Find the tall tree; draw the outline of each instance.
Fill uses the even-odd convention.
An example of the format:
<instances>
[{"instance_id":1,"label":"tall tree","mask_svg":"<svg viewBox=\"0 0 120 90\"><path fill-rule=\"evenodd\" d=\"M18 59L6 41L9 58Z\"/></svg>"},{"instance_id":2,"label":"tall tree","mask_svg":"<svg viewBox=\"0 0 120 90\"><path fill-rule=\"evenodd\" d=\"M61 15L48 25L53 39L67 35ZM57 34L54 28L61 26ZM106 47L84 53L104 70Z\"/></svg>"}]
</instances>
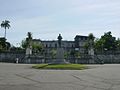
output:
<instances>
[{"instance_id":1,"label":"tall tree","mask_svg":"<svg viewBox=\"0 0 120 90\"><path fill-rule=\"evenodd\" d=\"M98 50L103 50L101 51L108 50L116 50L116 38L112 36L112 34L109 30L109 32L104 33L104 35L102 35L100 39L98 39L95 43L95 48Z\"/></svg>"},{"instance_id":2,"label":"tall tree","mask_svg":"<svg viewBox=\"0 0 120 90\"><path fill-rule=\"evenodd\" d=\"M119 37L116 41L116 46L117 50L119 50L120 52L120 39Z\"/></svg>"},{"instance_id":3,"label":"tall tree","mask_svg":"<svg viewBox=\"0 0 120 90\"><path fill-rule=\"evenodd\" d=\"M0 38L0 50L4 50L6 47L5 38Z\"/></svg>"},{"instance_id":4,"label":"tall tree","mask_svg":"<svg viewBox=\"0 0 120 90\"><path fill-rule=\"evenodd\" d=\"M86 50L93 48L94 48L94 43L95 37L91 32L88 36L88 40L85 45L86 46L84 46Z\"/></svg>"},{"instance_id":5,"label":"tall tree","mask_svg":"<svg viewBox=\"0 0 120 90\"><path fill-rule=\"evenodd\" d=\"M33 40L31 44L33 51L33 53L37 53L35 54L39 53L39 54L43 52L43 45L40 43L35 43Z\"/></svg>"},{"instance_id":6,"label":"tall tree","mask_svg":"<svg viewBox=\"0 0 120 90\"><path fill-rule=\"evenodd\" d=\"M29 32L28 31L27 36L25 40L22 40L22 48L24 48L24 49L28 47L32 44L32 34L33 33Z\"/></svg>"},{"instance_id":7,"label":"tall tree","mask_svg":"<svg viewBox=\"0 0 120 90\"><path fill-rule=\"evenodd\" d=\"M8 28L9 30L10 26L10 23L9 25L10 21L6 20L4 21L2 21L1 25L2 26L0 27L5 29L5 33L4 36L6 40L6 29Z\"/></svg>"},{"instance_id":8,"label":"tall tree","mask_svg":"<svg viewBox=\"0 0 120 90\"><path fill-rule=\"evenodd\" d=\"M32 38L32 34L33 33L29 32L28 31L26 39L22 40L21 45L22 48L24 49L28 48L32 48L33 53L39 54L37 53L41 54L40 53L42 54L43 50L43 45L41 43L34 41L33 36Z\"/></svg>"}]
</instances>

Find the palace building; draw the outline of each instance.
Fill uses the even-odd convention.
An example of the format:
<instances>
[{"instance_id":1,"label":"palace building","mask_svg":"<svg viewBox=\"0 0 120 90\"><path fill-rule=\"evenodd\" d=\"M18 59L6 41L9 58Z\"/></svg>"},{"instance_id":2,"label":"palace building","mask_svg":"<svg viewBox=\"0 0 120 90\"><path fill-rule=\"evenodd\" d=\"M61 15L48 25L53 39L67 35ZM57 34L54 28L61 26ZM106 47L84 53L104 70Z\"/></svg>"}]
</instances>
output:
<instances>
[{"instance_id":1,"label":"palace building","mask_svg":"<svg viewBox=\"0 0 120 90\"><path fill-rule=\"evenodd\" d=\"M84 53L85 49L84 46L88 39L88 36L86 36L76 35L74 39L74 41L72 41L62 40L61 47L65 49L63 50L69 52L69 51L76 50L80 52L80 53ZM47 41L43 40L45 41L38 39L33 39L34 44L35 43L39 43L40 45L40 42L43 46L46 53L49 53L51 50L56 49L57 49L58 45L58 41L57 40L53 40L49 41L50 40Z\"/></svg>"}]
</instances>

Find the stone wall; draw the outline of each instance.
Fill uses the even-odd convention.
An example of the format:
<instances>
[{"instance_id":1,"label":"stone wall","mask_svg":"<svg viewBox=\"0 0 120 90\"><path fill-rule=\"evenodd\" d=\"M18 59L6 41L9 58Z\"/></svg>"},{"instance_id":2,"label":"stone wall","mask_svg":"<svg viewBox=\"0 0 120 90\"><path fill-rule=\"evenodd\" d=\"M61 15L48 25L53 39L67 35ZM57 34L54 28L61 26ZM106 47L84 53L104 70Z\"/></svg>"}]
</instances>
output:
<instances>
[{"instance_id":1,"label":"stone wall","mask_svg":"<svg viewBox=\"0 0 120 90\"><path fill-rule=\"evenodd\" d=\"M16 58L18 58L20 63L22 63L25 56L25 53L23 52L1 52L0 55L0 62L2 62L15 63L16 62Z\"/></svg>"},{"instance_id":2,"label":"stone wall","mask_svg":"<svg viewBox=\"0 0 120 90\"><path fill-rule=\"evenodd\" d=\"M120 62L120 55L115 55L109 54L111 55L92 55L94 56L88 55L84 55L79 58L69 58L65 59L72 63L76 63L85 64L116 64L114 63L119 64Z\"/></svg>"},{"instance_id":3,"label":"stone wall","mask_svg":"<svg viewBox=\"0 0 120 90\"><path fill-rule=\"evenodd\" d=\"M96 62L94 63L97 63L97 61L103 61L105 64L110 63L108 64L120 63L120 55L115 55L109 54L111 55L95 55L94 59Z\"/></svg>"},{"instance_id":4,"label":"stone wall","mask_svg":"<svg viewBox=\"0 0 120 90\"><path fill-rule=\"evenodd\" d=\"M98 54L100 55L89 56L91 55L81 55L81 57L77 58L72 57L66 58L66 62L67 61L71 63L75 63L86 64L101 64L99 63L111 64L118 63L119 65L120 61L120 54L112 55L113 54L105 55L101 54L103 55ZM25 52L1 52L0 55L0 62L1 62L15 63L16 62L16 58L20 59L19 60L19 63L35 63L35 64L40 63L49 63L53 61L54 59L50 57L36 56L34 56L34 55L30 57L31 58L30 62L29 62L29 58L27 57L25 56Z\"/></svg>"}]
</instances>

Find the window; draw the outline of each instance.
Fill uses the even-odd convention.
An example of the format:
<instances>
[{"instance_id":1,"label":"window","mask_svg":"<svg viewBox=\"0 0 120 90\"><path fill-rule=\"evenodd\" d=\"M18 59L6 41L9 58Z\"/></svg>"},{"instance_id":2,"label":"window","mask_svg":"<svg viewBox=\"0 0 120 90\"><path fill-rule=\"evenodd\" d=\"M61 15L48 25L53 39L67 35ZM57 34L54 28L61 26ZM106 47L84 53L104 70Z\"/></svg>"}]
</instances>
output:
<instances>
[{"instance_id":1,"label":"window","mask_svg":"<svg viewBox=\"0 0 120 90\"><path fill-rule=\"evenodd\" d=\"M47 43L46 45L46 49L48 47Z\"/></svg>"},{"instance_id":2,"label":"window","mask_svg":"<svg viewBox=\"0 0 120 90\"><path fill-rule=\"evenodd\" d=\"M81 40L83 40L83 37L81 37Z\"/></svg>"},{"instance_id":3,"label":"window","mask_svg":"<svg viewBox=\"0 0 120 90\"><path fill-rule=\"evenodd\" d=\"M72 45L72 49L74 47L73 43Z\"/></svg>"},{"instance_id":4,"label":"window","mask_svg":"<svg viewBox=\"0 0 120 90\"><path fill-rule=\"evenodd\" d=\"M55 48L57 48L57 44L55 44Z\"/></svg>"},{"instance_id":5,"label":"window","mask_svg":"<svg viewBox=\"0 0 120 90\"><path fill-rule=\"evenodd\" d=\"M49 47L51 47L51 44L49 44Z\"/></svg>"}]
</instances>

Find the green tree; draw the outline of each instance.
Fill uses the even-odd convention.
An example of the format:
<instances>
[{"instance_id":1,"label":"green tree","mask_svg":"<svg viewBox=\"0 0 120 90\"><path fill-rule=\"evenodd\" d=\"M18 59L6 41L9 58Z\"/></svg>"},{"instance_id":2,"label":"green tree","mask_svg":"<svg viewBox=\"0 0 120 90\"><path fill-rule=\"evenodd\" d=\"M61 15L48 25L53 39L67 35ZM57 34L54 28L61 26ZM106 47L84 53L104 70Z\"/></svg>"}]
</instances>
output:
<instances>
[{"instance_id":1,"label":"green tree","mask_svg":"<svg viewBox=\"0 0 120 90\"><path fill-rule=\"evenodd\" d=\"M73 50L71 51L70 51L69 55L72 57L76 58L80 58L81 57L81 53L79 51Z\"/></svg>"},{"instance_id":2,"label":"green tree","mask_svg":"<svg viewBox=\"0 0 120 90\"><path fill-rule=\"evenodd\" d=\"M20 51L24 52L24 49L20 47L17 47L12 45L10 49L12 51L19 51L20 53Z\"/></svg>"},{"instance_id":3,"label":"green tree","mask_svg":"<svg viewBox=\"0 0 120 90\"><path fill-rule=\"evenodd\" d=\"M37 53L42 54L43 52L43 45L40 43L36 43L32 42L31 44L33 52L34 53L39 54Z\"/></svg>"},{"instance_id":4,"label":"green tree","mask_svg":"<svg viewBox=\"0 0 120 90\"><path fill-rule=\"evenodd\" d=\"M25 38L23 41L22 39L21 46L24 50L25 49L27 48L28 44Z\"/></svg>"},{"instance_id":5,"label":"green tree","mask_svg":"<svg viewBox=\"0 0 120 90\"><path fill-rule=\"evenodd\" d=\"M8 42L6 42L6 49L9 50L10 50L11 44Z\"/></svg>"},{"instance_id":6,"label":"green tree","mask_svg":"<svg viewBox=\"0 0 120 90\"><path fill-rule=\"evenodd\" d=\"M84 46L84 47L86 50L84 51L87 51L92 48L94 48L94 43L95 37L91 32L88 36L88 40Z\"/></svg>"},{"instance_id":7,"label":"green tree","mask_svg":"<svg viewBox=\"0 0 120 90\"><path fill-rule=\"evenodd\" d=\"M33 33L29 32L28 31L26 39L22 40L21 45L22 48L25 49L29 47L29 48L32 47L32 50L35 55L36 52L36 54L44 52L43 51L43 45L41 43L35 42L32 36L32 34Z\"/></svg>"},{"instance_id":8,"label":"green tree","mask_svg":"<svg viewBox=\"0 0 120 90\"><path fill-rule=\"evenodd\" d=\"M120 50L120 39L119 37L116 41L116 46L117 50Z\"/></svg>"},{"instance_id":9,"label":"green tree","mask_svg":"<svg viewBox=\"0 0 120 90\"><path fill-rule=\"evenodd\" d=\"M22 48L26 49L26 48L31 46L32 42L32 34L33 33L29 32L28 31L26 39L22 40L22 45L21 43Z\"/></svg>"},{"instance_id":10,"label":"green tree","mask_svg":"<svg viewBox=\"0 0 120 90\"><path fill-rule=\"evenodd\" d=\"M0 38L0 48L1 52L3 50L9 50L11 46L12 45L8 42L6 42L5 38Z\"/></svg>"},{"instance_id":11,"label":"green tree","mask_svg":"<svg viewBox=\"0 0 120 90\"><path fill-rule=\"evenodd\" d=\"M56 49L52 49L50 52L52 58L55 58L56 57L56 53L57 53Z\"/></svg>"},{"instance_id":12,"label":"green tree","mask_svg":"<svg viewBox=\"0 0 120 90\"><path fill-rule=\"evenodd\" d=\"M116 50L116 38L111 35L113 34L109 31L110 32L104 33L105 34L101 36L101 38L95 41L95 49L98 51L99 50L103 51L108 50Z\"/></svg>"},{"instance_id":13,"label":"green tree","mask_svg":"<svg viewBox=\"0 0 120 90\"><path fill-rule=\"evenodd\" d=\"M96 51L102 51L103 49L103 40L102 39L98 39L98 37L95 41L95 43L94 47Z\"/></svg>"},{"instance_id":14,"label":"green tree","mask_svg":"<svg viewBox=\"0 0 120 90\"><path fill-rule=\"evenodd\" d=\"M6 20L4 21L2 21L1 25L2 26L0 27L5 29L5 35L4 36L6 40L6 29L8 28L9 30L10 26L10 23L9 25L10 21Z\"/></svg>"},{"instance_id":15,"label":"green tree","mask_svg":"<svg viewBox=\"0 0 120 90\"><path fill-rule=\"evenodd\" d=\"M5 38L0 38L0 50L5 50L6 46L5 40L6 42Z\"/></svg>"},{"instance_id":16,"label":"green tree","mask_svg":"<svg viewBox=\"0 0 120 90\"><path fill-rule=\"evenodd\" d=\"M66 59L70 56L70 52L69 51L65 51L67 52L64 52L64 58Z\"/></svg>"}]
</instances>

